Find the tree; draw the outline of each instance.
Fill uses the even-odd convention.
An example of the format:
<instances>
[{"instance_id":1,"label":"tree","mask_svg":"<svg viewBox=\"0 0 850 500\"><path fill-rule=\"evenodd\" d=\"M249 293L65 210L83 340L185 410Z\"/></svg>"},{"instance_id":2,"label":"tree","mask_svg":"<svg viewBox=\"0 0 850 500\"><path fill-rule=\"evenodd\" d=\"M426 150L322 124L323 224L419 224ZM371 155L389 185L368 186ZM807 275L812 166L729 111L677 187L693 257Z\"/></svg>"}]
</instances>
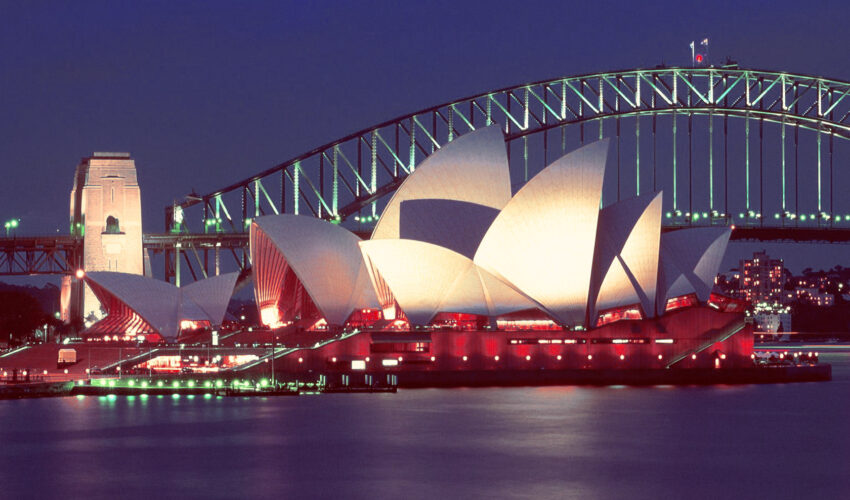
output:
<instances>
[{"instance_id":1,"label":"tree","mask_svg":"<svg viewBox=\"0 0 850 500\"><path fill-rule=\"evenodd\" d=\"M11 345L16 345L21 343L31 335L34 330L49 321L37 300L29 294L15 290L9 291L0 291L0 340L4 341L8 340Z\"/></svg>"}]
</instances>

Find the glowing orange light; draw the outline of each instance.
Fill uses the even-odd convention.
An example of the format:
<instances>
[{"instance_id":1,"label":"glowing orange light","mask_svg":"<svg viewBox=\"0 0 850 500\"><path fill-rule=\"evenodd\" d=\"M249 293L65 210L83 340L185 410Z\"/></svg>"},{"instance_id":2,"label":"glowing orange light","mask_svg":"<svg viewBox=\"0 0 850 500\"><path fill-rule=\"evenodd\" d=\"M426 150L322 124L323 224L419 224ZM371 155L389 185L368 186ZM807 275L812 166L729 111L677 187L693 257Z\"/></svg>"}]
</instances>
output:
<instances>
[{"instance_id":1,"label":"glowing orange light","mask_svg":"<svg viewBox=\"0 0 850 500\"><path fill-rule=\"evenodd\" d=\"M279 311L275 305L263 307L260 309L261 321L263 324L272 328L277 328L282 326Z\"/></svg>"},{"instance_id":2,"label":"glowing orange light","mask_svg":"<svg viewBox=\"0 0 850 500\"><path fill-rule=\"evenodd\" d=\"M78 269L75 274L76 278L79 279L83 279L85 275L85 271L82 269Z\"/></svg>"}]
</instances>

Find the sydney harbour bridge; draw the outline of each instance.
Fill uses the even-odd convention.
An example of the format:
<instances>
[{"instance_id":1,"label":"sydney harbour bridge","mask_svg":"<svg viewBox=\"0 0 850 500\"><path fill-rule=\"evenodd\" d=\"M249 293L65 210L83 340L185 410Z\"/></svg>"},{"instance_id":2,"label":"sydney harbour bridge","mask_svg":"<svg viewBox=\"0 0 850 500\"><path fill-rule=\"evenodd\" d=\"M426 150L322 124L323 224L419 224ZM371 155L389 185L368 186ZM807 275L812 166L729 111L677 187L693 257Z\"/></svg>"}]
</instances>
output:
<instances>
[{"instance_id":1,"label":"sydney harbour bridge","mask_svg":"<svg viewBox=\"0 0 850 500\"><path fill-rule=\"evenodd\" d=\"M842 196L850 187L850 96L850 82L785 72L743 69L733 64L723 67L638 69L564 77L499 89L437 105L360 130L206 194L194 194L165 208L164 233L144 235L143 244L147 252L164 257L164 279L178 283L217 274L222 266L244 270L250 267L247 248L250 219L263 215L285 213L308 215L342 224L360 234L370 233L385 201L425 157L457 137L483 126L499 124L504 132L514 191L551 161L586 142L608 137L612 141L603 205L650 191L664 191L664 230L711 225L733 226L732 239L825 242L850 242L850 197ZM0 238L0 275L73 274L82 264L82 236Z\"/></svg>"}]
</instances>

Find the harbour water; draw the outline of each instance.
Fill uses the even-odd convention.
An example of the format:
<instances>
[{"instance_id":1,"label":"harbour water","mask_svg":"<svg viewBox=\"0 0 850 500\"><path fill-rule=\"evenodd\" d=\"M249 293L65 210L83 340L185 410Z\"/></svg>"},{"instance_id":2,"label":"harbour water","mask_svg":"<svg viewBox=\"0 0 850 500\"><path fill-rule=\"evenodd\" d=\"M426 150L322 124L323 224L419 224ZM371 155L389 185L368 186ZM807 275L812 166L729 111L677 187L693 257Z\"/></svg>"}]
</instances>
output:
<instances>
[{"instance_id":1,"label":"harbour water","mask_svg":"<svg viewBox=\"0 0 850 500\"><path fill-rule=\"evenodd\" d=\"M396 394L327 395L271 398L206 398L202 396L84 397L0 401L0 495L4 498L521 498L848 498L850 494L850 353L821 355L821 362L833 363L833 382L772 385L689 387L575 387L401 390Z\"/></svg>"}]
</instances>

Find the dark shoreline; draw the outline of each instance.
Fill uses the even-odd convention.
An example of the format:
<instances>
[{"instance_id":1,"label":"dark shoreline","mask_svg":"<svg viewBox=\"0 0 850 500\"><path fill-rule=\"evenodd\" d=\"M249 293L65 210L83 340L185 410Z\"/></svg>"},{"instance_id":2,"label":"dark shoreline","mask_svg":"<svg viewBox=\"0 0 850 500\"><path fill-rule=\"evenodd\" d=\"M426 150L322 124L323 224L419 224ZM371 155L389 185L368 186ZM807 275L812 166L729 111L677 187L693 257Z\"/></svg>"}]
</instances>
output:
<instances>
[{"instance_id":1,"label":"dark shoreline","mask_svg":"<svg viewBox=\"0 0 850 500\"><path fill-rule=\"evenodd\" d=\"M784 365L750 368L700 369L594 370L549 370L425 371L396 371L398 389L422 388L499 387L581 386L608 386L612 385L643 386L669 385L673 386L766 384L831 381L832 377L831 364L812 365ZM204 394L217 393L214 389L201 387L172 389L167 387L109 387L89 385L77 385L73 382L63 382L51 383L36 383L10 384L0 386L0 400L81 395L133 395ZM337 384L329 385L324 392L365 392L362 385L355 382L359 375L366 376L363 372L350 374L352 381L351 391Z\"/></svg>"}]
</instances>

